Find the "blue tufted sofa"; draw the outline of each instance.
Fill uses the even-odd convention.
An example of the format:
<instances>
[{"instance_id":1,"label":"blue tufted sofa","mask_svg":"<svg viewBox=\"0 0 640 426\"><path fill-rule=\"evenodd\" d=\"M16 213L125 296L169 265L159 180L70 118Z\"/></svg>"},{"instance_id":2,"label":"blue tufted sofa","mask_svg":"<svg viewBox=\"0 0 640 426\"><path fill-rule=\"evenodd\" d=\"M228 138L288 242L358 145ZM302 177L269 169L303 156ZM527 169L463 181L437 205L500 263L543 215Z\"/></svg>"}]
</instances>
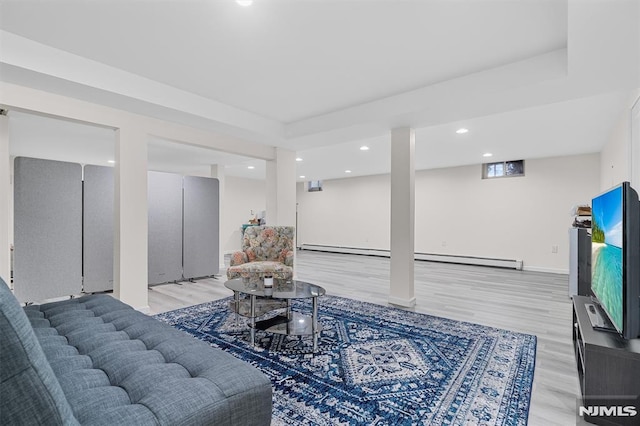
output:
<instances>
[{"instance_id":1,"label":"blue tufted sofa","mask_svg":"<svg viewBox=\"0 0 640 426\"><path fill-rule=\"evenodd\" d=\"M260 371L228 354L137 311L108 295L96 295L22 308L4 281L0 281L0 425L32 425L41 424L64 425L269 425L271 420L272 394L270 382Z\"/></svg>"}]
</instances>

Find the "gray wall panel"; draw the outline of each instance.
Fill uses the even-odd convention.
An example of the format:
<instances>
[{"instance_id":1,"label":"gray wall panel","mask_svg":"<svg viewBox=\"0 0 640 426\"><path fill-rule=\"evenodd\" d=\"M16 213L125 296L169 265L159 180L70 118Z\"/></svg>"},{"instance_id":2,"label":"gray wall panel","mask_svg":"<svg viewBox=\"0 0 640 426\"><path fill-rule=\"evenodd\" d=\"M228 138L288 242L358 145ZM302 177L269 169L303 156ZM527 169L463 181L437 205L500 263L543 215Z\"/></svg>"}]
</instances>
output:
<instances>
[{"instance_id":1,"label":"gray wall panel","mask_svg":"<svg viewBox=\"0 0 640 426\"><path fill-rule=\"evenodd\" d=\"M219 179L187 176L184 179L184 278L195 278L219 274Z\"/></svg>"},{"instance_id":2,"label":"gray wall panel","mask_svg":"<svg viewBox=\"0 0 640 426\"><path fill-rule=\"evenodd\" d=\"M175 174L159 172L148 172L148 209L149 213L148 226L148 267L149 285L181 280L182 276L182 176Z\"/></svg>"},{"instance_id":3,"label":"gray wall panel","mask_svg":"<svg viewBox=\"0 0 640 426\"><path fill-rule=\"evenodd\" d=\"M22 157L17 157L15 161L14 182L14 284L16 297L21 301L36 301L81 293L82 287L82 169L79 164Z\"/></svg>"},{"instance_id":4,"label":"gray wall panel","mask_svg":"<svg viewBox=\"0 0 640 426\"><path fill-rule=\"evenodd\" d=\"M83 214L84 220L83 245L84 259L83 263L84 281L84 292L99 292L113 289L114 223L114 169L110 167L87 165L84 169L84 204Z\"/></svg>"}]
</instances>

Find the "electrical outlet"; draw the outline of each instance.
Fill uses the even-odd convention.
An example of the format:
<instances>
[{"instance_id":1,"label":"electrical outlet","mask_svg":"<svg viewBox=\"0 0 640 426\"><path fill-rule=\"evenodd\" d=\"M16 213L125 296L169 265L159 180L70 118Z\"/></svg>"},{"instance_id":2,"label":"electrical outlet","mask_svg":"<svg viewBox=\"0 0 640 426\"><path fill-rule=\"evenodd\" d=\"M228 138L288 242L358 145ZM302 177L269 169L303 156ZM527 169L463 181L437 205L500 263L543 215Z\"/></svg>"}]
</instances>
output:
<instances>
[{"instance_id":1,"label":"electrical outlet","mask_svg":"<svg viewBox=\"0 0 640 426\"><path fill-rule=\"evenodd\" d=\"M553 245L551 248L551 252L555 254L559 253L558 252L558 247L557 245Z\"/></svg>"}]
</instances>

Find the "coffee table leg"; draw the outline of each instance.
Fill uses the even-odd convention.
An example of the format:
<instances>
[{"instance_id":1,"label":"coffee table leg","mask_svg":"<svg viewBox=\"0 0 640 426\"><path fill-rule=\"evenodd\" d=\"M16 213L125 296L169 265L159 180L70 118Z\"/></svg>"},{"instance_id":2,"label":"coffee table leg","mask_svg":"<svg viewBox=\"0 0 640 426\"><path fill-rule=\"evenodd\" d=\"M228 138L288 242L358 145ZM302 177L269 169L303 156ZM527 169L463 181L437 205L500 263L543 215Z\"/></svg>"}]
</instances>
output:
<instances>
[{"instance_id":1,"label":"coffee table leg","mask_svg":"<svg viewBox=\"0 0 640 426\"><path fill-rule=\"evenodd\" d=\"M252 294L251 296L250 294L250 342L252 346L255 346L255 325L256 327L255 312L256 296Z\"/></svg>"},{"instance_id":2,"label":"coffee table leg","mask_svg":"<svg viewBox=\"0 0 640 426\"><path fill-rule=\"evenodd\" d=\"M318 312L317 301L317 297L313 297L312 300L312 305L313 309L312 316L312 322L313 344L313 353L317 352L318 338L318 329L317 316Z\"/></svg>"},{"instance_id":3,"label":"coffee table leg","mask_svg":"<svg viewBox=\"0 0 640 426\"><path fill-rule=\"evenodd\" d=\"M234 296L235 316L235 323L236 327L238 326L239 314L240 307L239 298L239 293L238 291L234 291Z\"/></svg>"}]
</instances>

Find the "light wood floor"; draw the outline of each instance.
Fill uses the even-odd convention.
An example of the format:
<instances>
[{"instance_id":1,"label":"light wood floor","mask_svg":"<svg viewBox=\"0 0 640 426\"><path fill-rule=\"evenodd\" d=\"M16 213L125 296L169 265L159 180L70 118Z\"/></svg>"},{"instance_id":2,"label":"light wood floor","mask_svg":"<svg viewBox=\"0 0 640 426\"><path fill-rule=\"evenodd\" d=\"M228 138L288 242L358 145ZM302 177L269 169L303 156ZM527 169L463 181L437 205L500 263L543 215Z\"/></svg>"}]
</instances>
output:
<instances>
[{"instance_id":1,"label":"light wood floor","mask_svg":"<svg viewBox=\"0 0 640 426\"><path fill-rule=\"evenodd\" d=\"M415 261L415 280L416 312L439 316L537 335L537 355L529 422L531 426L576 425L576 401L579 391L571 334L572 319L571 302L567 295L568 277L564 275ZM389 259L365 256L299 251L296 264L297 278L323 286L328 294L387 305L389 286ZM223 276L216 279L204 279L194 283L170 284L152 287L149 292L149 304L153 314L231 296L232 292L223 286L225 280Z\"/></svg>"}]
</instances>

